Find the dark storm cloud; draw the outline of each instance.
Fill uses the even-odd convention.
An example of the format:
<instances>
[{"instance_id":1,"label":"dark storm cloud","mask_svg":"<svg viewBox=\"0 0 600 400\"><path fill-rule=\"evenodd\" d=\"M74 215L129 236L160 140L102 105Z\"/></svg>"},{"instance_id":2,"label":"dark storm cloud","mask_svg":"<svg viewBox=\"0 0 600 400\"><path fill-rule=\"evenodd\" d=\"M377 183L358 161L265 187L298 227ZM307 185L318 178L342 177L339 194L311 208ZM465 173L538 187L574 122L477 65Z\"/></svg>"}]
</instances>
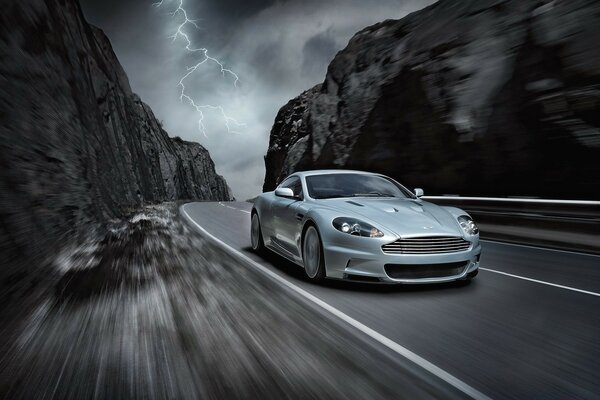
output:
<instances>
[{"instance_id":1,"label":"dark storm cloud","mask_svg":"<svg viewBox=\"0 0 600 400\"><path fill-rule=\"evenodd\" d=\"M302 69L303 76L310 77L316 76L319 74L324 74L328 65L328 60L331 60L335 54L339 50L338 43L329 29L327 31L319 33L310 38L305 44L302 51L303 60Z\"/></svg>"},{"instance_id":2,"label":"dark storm cloud","mask_svg":"<svg viewBox=\"0 0 600 400\"><path fill-rule=\"evenodd\" d=\"M139 12L151 4L153 0L149 1L145 0L130 0L126 1L120 0L80 0L81 7L87 20L93 24L97 25L101 28L105 29L116 23L120 24L121 19L137 15L144 16L145 12Z\"/></svg>"},{"instance_id":3,"label":"dark storm cloud","mask_svg":"<svg viewBox=\"0 0 600 400\"><path fill-rule=\"evenodd\" d=\"M271 0L220 0L207 2L207 11L209 11L211 15L217 17L222 20L226 20L232 24L236 24L279 2L280 3L283 1Z\"/></svg>"},{"instance_id":4,"label":"dark storm cloud","mask_svg":"<svg viewBox=\"0 0 600 400\"><path fill-rule=\"evenodd\" d=\"M238 22L247 18L281 1L275 0L215 0L202 2L195 0L188 0L183 3L194 10L200 6L214 18L231 22ZM99 19L109 19L124 9L138 9L154 4L157 0L82 0L81 3L88 17Z\"/></svg>"},{"instance_id":5,"label":"dark storm cloud","mask_svg":"<svg viewBox=\"0 0 600 400\"><path fill-rule=\"evenodd\" d=\"M283 60L277 56L283 52L283 43L279 42L273 42L271 43L262 43L257 45L248 60L249 64L256 67L257 76L262 79L269 80L270 84L277 85L289 79L287 64L289 60Z\"/></svg>"},{"instance_id":6,"label":"dark storm cloud","mask_svg":"<svg viewBox=\"0 0 600 400\"><path fill-rule=\"evenodd\" d=\"M302 91L324 80L327 66L336 53L344 47L353 34L364 27L388 18L399 18L432 2L428 0L328 0L213 0L207 1L183 0L190 18L196 19L200 29L189 26L186 30L196 47L205 47L241 77L237 89L229 76L222 77L214 64L207 63L187 82L190 93L200 104L220 104L229 115L246 124L239 134L228 133L219 112L205 112L206 138L198 130L198 113L188 104L180 102L177 83L188 67L199 61L198 55L185 53L183 40L173 41L168 37L175 32L179 20L169 14L177 8L179 0L165 0L161 8L152 7L155 0L81 0L84 13L89 21L103 29L110 38L116 53L129 76L132 88L149 104L170 134L202 143L209 150L219 172L225 176L237 197L243 199L252 197L259 192L264 174L263 159L268 143L270 129L279 108Z\"/></svg>"}]
</instances>

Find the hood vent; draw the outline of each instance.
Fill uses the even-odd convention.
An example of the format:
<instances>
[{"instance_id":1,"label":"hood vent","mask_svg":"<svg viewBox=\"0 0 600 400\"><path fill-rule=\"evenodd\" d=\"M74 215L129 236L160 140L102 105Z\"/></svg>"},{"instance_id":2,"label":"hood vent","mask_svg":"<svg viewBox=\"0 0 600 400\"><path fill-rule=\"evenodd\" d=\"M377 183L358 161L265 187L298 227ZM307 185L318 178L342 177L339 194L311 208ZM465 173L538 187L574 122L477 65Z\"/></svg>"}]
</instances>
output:
<instances>
[{"instance_id":1,"label":"hood vent","mask_svg":"<svg viewBox=\"0 0 600 400\"><path fill-rule=\"evenodd\" d=\"M347 203L357 206L362 207L363 207L365 206L361 204L353 201L347 201Z\"/></svg>"}]
</instances>

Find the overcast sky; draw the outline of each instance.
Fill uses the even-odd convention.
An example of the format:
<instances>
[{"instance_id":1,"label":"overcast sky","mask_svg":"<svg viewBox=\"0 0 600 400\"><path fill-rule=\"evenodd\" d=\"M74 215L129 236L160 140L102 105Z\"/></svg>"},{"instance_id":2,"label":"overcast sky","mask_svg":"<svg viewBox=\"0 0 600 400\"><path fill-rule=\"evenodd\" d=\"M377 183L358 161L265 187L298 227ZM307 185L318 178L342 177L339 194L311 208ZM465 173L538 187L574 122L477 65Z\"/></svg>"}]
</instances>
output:
<instances>
[{"instance_id":1,"label":"overcast sky","mask_svg":"<svg viewBox=\"0 0 600 400\"><path fill-rule=\"evenodd\" d=\"M202 59L202 55L186 52L184 38L173 41L168 37L174 34L184 18L182 14L169 15L178 8L179 0L164 0L160 7L153 6L153 0L81 0L83 10L88 21L102 28L109 37L116 53L129 77L132 88L150 106L171 136L179 136L186 140L199 142L209 150L219 173L224 175L237 198L243 200L260 194L264 177L264 157L268 145L269 133L278 109L296 95L324 80L327 66L338 51L344 48L353 34L364 27L389 18L399 18L432 2L432 0L286 0L183 0L189 19L195 19L199 30L189 24L184 28L196 48L208 48L210 56L215 57L240 77L236 88L231 75L221 76L219 67L213 63L204 64L185 80L186 92L198 103L222 106L227 115L246 125L234 128L240 133L229 133L219 111L205 111L206 137L198 128L199 115L188 102L180 102L177 84L188 68Z\"/></svg>"}]
</instances>

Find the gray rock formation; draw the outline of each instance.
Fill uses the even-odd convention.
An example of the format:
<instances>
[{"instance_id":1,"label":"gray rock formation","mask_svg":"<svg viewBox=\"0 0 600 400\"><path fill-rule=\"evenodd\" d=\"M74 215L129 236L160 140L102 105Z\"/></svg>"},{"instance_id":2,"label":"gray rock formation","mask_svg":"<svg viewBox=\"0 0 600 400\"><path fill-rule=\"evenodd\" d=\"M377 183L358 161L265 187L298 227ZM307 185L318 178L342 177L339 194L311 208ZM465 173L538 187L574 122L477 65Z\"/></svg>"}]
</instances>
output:
<instances>
[{"instance_id":1,"label":"gray rock formation","mask_svg":"<svg viewBox=\"0 0 600 400\"><path fill-rule=\"evenodd\" d=\"M598 198L600 194L600 49L600 3L593 0L554 1L488 0L443 0L399 20L388 20L358 32L330 64L324 83L304 93L280 110L272 130L266 161L265 191L270 190L288 173L301 169L326 167L367 169L389 174L411 187L425 187L430 194L457 193L463 195L525 195L571 198Z\"/></svg>"},{"instance_id":2,"label":"gray rock formation","mask_svg":"<svg viewBox=\"0 0 600 400\"><path fill-rule=\"evenodd\" d=\"M278 112L271 134L268 152L265 158L266 172L264 190L272 190L279 181L293 171L311 167L313 160L310 156L311 152L308 147L311 136L308 130L310 123L310 113L307 108L310 103L319 93L321 89L320 84L304 92L296 98L290 101Z\"/></svg>"},{"instance_id":3,"label":"gray rock formation","mask_svg":"<svg viewBox=\"0 0 600 400\"><path fill-rule=\"evenodd\" d=\"M198 144L170 138L147 106L131 90L128 80L103 31L86 23L77 0L34 0L28 1L6 0L0 15L0 247L3 263L0 280L13 275L4 265L24 259L37 260L53 251L75 232L76 228L117 216L144 203L183 199L227 200L232 198L225 180L215 173L214 165L207 151ZM32 262L29 270L40 266ZM19 273L27 274L27 269L19 269Z\"/></svg>"}]
</instances>

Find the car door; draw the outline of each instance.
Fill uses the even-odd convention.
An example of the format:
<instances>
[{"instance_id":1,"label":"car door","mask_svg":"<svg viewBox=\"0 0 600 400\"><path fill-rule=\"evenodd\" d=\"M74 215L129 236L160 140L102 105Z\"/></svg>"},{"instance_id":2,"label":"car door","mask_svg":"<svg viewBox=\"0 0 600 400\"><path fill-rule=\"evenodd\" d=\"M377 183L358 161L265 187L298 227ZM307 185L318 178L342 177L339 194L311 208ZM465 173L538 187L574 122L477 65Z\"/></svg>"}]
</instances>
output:
<instances>
[{"instance_id":1,"label":"car door","mask_svg":"<svg viewBox=\"0 0 600 400\"><path fill-rule=\"evenodd\" d=\"M293 190L294 194L294 198L282 197L276 196L271 206L272 216L272 241L278 248L294 258L300 257L299 250L296 241L300 227L302 216L298 215L298 208L302 202L303 197L302 184L300 178L296 176L292 176L284 181L280 186L282 188L289 188Z\"/></svg>"}]
</instances>

